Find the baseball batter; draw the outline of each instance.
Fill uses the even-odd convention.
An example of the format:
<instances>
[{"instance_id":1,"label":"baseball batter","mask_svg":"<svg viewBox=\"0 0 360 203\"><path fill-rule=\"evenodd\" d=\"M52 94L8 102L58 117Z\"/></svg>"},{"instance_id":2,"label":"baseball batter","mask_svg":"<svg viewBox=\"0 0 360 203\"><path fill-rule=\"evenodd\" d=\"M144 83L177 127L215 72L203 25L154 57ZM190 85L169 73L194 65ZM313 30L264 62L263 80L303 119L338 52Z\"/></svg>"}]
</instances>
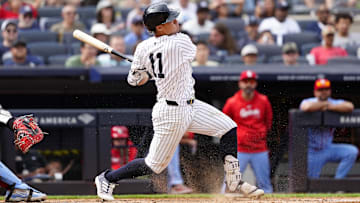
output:
<instances>
[{"instance_id":1,"label":"baseball batter","mask_svg":"<svg viewBox=\"0 0 360 203\"><path fill-rule=\"evenodd\" d=\"M236 123L220 111L212 106L194 98L195 94L194 87L195 81L193 77L191 63L196 55L196 47L187 35L179 33L179 25L176 19L180 12L169 9L165 3L151 4L144 10L143 21L148 30L154 34L154 36L140 43L137 47L132 65L127 78L129 84L135 86L143 85L150 79L154 80L158 91L157 102L153 108L152 117L154 136L150 146L149 152L145 159L143 158L136 159L116 171L105 171L95 178L98 196L105 200L113 200L112 192L116 182L125 178L131 178L152 173L161 173L168 165L182 137L187 131L220 138L220 146L224 161L225 176L228 188L231 192L241 192L247 196L257 197L263 195L264 191L241 180L241 176L238 161L235 157L237 153L237 146Z\"/></svg>"},{"instance_id":2,"label":"baseball batter","mask_svg":"<svg viewBox=\"0 0 360 203\"><path fill-rule=\"evenodd\" d=\"M41 201L46 199L46 194L42 193L23 182L8 168L0 161L0 186L5 188L7 191L5 195L5 202L13 202L26 201L30 202L37 201L35 202ZM1 127L5 126L12 130L13 130L13 123L15 122L15 118L13 118L10 112L4 109L3 110L0 104L0 125Z\"/></svg>"}]
</instances>

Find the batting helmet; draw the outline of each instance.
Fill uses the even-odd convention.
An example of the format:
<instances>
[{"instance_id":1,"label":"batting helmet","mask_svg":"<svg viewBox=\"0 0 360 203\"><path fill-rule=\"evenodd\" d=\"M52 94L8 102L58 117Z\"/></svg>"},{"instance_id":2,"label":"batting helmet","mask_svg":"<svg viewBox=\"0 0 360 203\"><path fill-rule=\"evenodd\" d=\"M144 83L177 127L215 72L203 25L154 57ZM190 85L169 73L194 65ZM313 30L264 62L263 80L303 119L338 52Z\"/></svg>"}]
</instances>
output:
<instances>
[{"instance_id":1,"label":"batting helmet","mask_svg":"<svg viewBox=\"0 0 360 203\"><path fill-rule=\"evenodd\" d=\"M148 30L153 31L155 31L156 26L170 22L177 18L179 14L179 12L175 10L168 8L167 4L163 3L156 3L158 4L153 4L148 6L145 10L143 16L143 21Z\"/></svg>"},{"instance_id":2,"label":"batting helmet","mask_svg":"<svg viewBox=\"0 0 360 203\"><path fill-rule=\"evenodd\" d=\"M113 126L111 129L111 135L112 139L126 138L130 137L129 136L128 128L125 126Z\"/></svg>"}]
</instances>

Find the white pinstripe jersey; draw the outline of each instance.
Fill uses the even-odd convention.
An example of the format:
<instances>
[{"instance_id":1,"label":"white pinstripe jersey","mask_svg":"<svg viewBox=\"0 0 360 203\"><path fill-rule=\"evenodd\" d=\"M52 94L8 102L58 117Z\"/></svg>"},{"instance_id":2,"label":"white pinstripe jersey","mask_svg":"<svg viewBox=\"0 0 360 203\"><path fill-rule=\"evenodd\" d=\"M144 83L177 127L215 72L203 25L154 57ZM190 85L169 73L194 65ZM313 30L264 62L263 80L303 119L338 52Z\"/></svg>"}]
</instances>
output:
<instances>
[{"instance_id":1,"label":"white pinstripe jersey","mask_svg":"<svg viewBox=\"0 0 360 203\"><path fill-rule=\"evenodd\" d=\"M196 53L196 47L188 36L181 33L170 35L165 35L158 37L154 36L142 42L138 45L134 55L134 59L132 63L131 70L136 71L144 71L145 68L150 73L156 85L158 93L157 98L158 100L163 98L165 99L177 101L182 100L187 100L195 97L194 87L195 81L192 75L192 69L191 65Z\"/></svg>"}]
</instances>

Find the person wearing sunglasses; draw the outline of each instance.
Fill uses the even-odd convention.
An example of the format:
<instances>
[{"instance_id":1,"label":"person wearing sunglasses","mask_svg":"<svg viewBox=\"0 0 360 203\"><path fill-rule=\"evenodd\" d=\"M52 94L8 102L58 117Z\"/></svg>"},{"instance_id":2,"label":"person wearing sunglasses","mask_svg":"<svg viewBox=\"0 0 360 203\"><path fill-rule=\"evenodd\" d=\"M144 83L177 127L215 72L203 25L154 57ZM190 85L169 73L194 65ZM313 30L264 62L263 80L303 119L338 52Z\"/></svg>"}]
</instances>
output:
<instances>
[{"instance_id":1,"label":"person wearing sunglasses","mask_svg":"<svg viewBox=\"0 0 360 203\"><path fill-rule=\"evenodd\" d=\"M3 40L3 41L0 45L0 59L2 65L2 61L3 61L8 58L11 58L10 48L18 38L18 28L16 22L11 20L6 20L2 23L1 28L1 32Z\"/></svg>"},{"instance_id":2,"label":"person wearing sunglasses","mask_svg":"<svg viewBox=\"0 0 360 203\"><path fill-rule=\"evenodd\" d=\"M254 71L246 70L241 73L240 77L239 86L240 90L227 100L223 108L223 112L231 118L237 123L237 138L238 142L237 153L237 157L239 161L240 171L243 174L249 163L254 172L256 178L257 186L262 189L266 193L272 193L273 191L272 185L270 179L270 168L269 151L267 145L267 133L271 130L273 114L272 111L272 107L266 95L264 95L256 91L257 83L257 75Z\"/></svg>"},{"instance_id":3,"label":"person wearing sunglasses","mask_svg":"<svg viewBox=\"0 0 360 203\"><path fill-rule=\"evenodd\" d=\"M19 19L18 26L19 32L28 31L33 31L40 30L40 28L35 18L33 18L33 15L31 7L27 6L22 6L19 13Z\"/></svg>"}]
</instances>

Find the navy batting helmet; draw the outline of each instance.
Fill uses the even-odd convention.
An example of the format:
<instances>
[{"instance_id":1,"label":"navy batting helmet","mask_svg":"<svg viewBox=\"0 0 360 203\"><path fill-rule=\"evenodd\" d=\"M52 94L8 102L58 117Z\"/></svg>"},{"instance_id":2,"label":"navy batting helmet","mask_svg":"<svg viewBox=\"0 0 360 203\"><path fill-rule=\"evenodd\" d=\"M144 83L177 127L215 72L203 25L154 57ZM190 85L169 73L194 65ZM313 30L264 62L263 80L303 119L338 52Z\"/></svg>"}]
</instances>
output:
<instances>
[{"instance_id":1,"label":"navy batting helmet","mask_svg":"<svg viewBox=\"0 0 360 203\"><path fill-rule=\"evenodd\" d=\"M175 10L168 8L167 4L163 3L156 3L158 4L153 4L148 6L145 10L143 16L143 21L148 30L153 31L155 31L156 26L170 22L177 18L179 14L179 12Z\"/></svg>"}]
</instances>

